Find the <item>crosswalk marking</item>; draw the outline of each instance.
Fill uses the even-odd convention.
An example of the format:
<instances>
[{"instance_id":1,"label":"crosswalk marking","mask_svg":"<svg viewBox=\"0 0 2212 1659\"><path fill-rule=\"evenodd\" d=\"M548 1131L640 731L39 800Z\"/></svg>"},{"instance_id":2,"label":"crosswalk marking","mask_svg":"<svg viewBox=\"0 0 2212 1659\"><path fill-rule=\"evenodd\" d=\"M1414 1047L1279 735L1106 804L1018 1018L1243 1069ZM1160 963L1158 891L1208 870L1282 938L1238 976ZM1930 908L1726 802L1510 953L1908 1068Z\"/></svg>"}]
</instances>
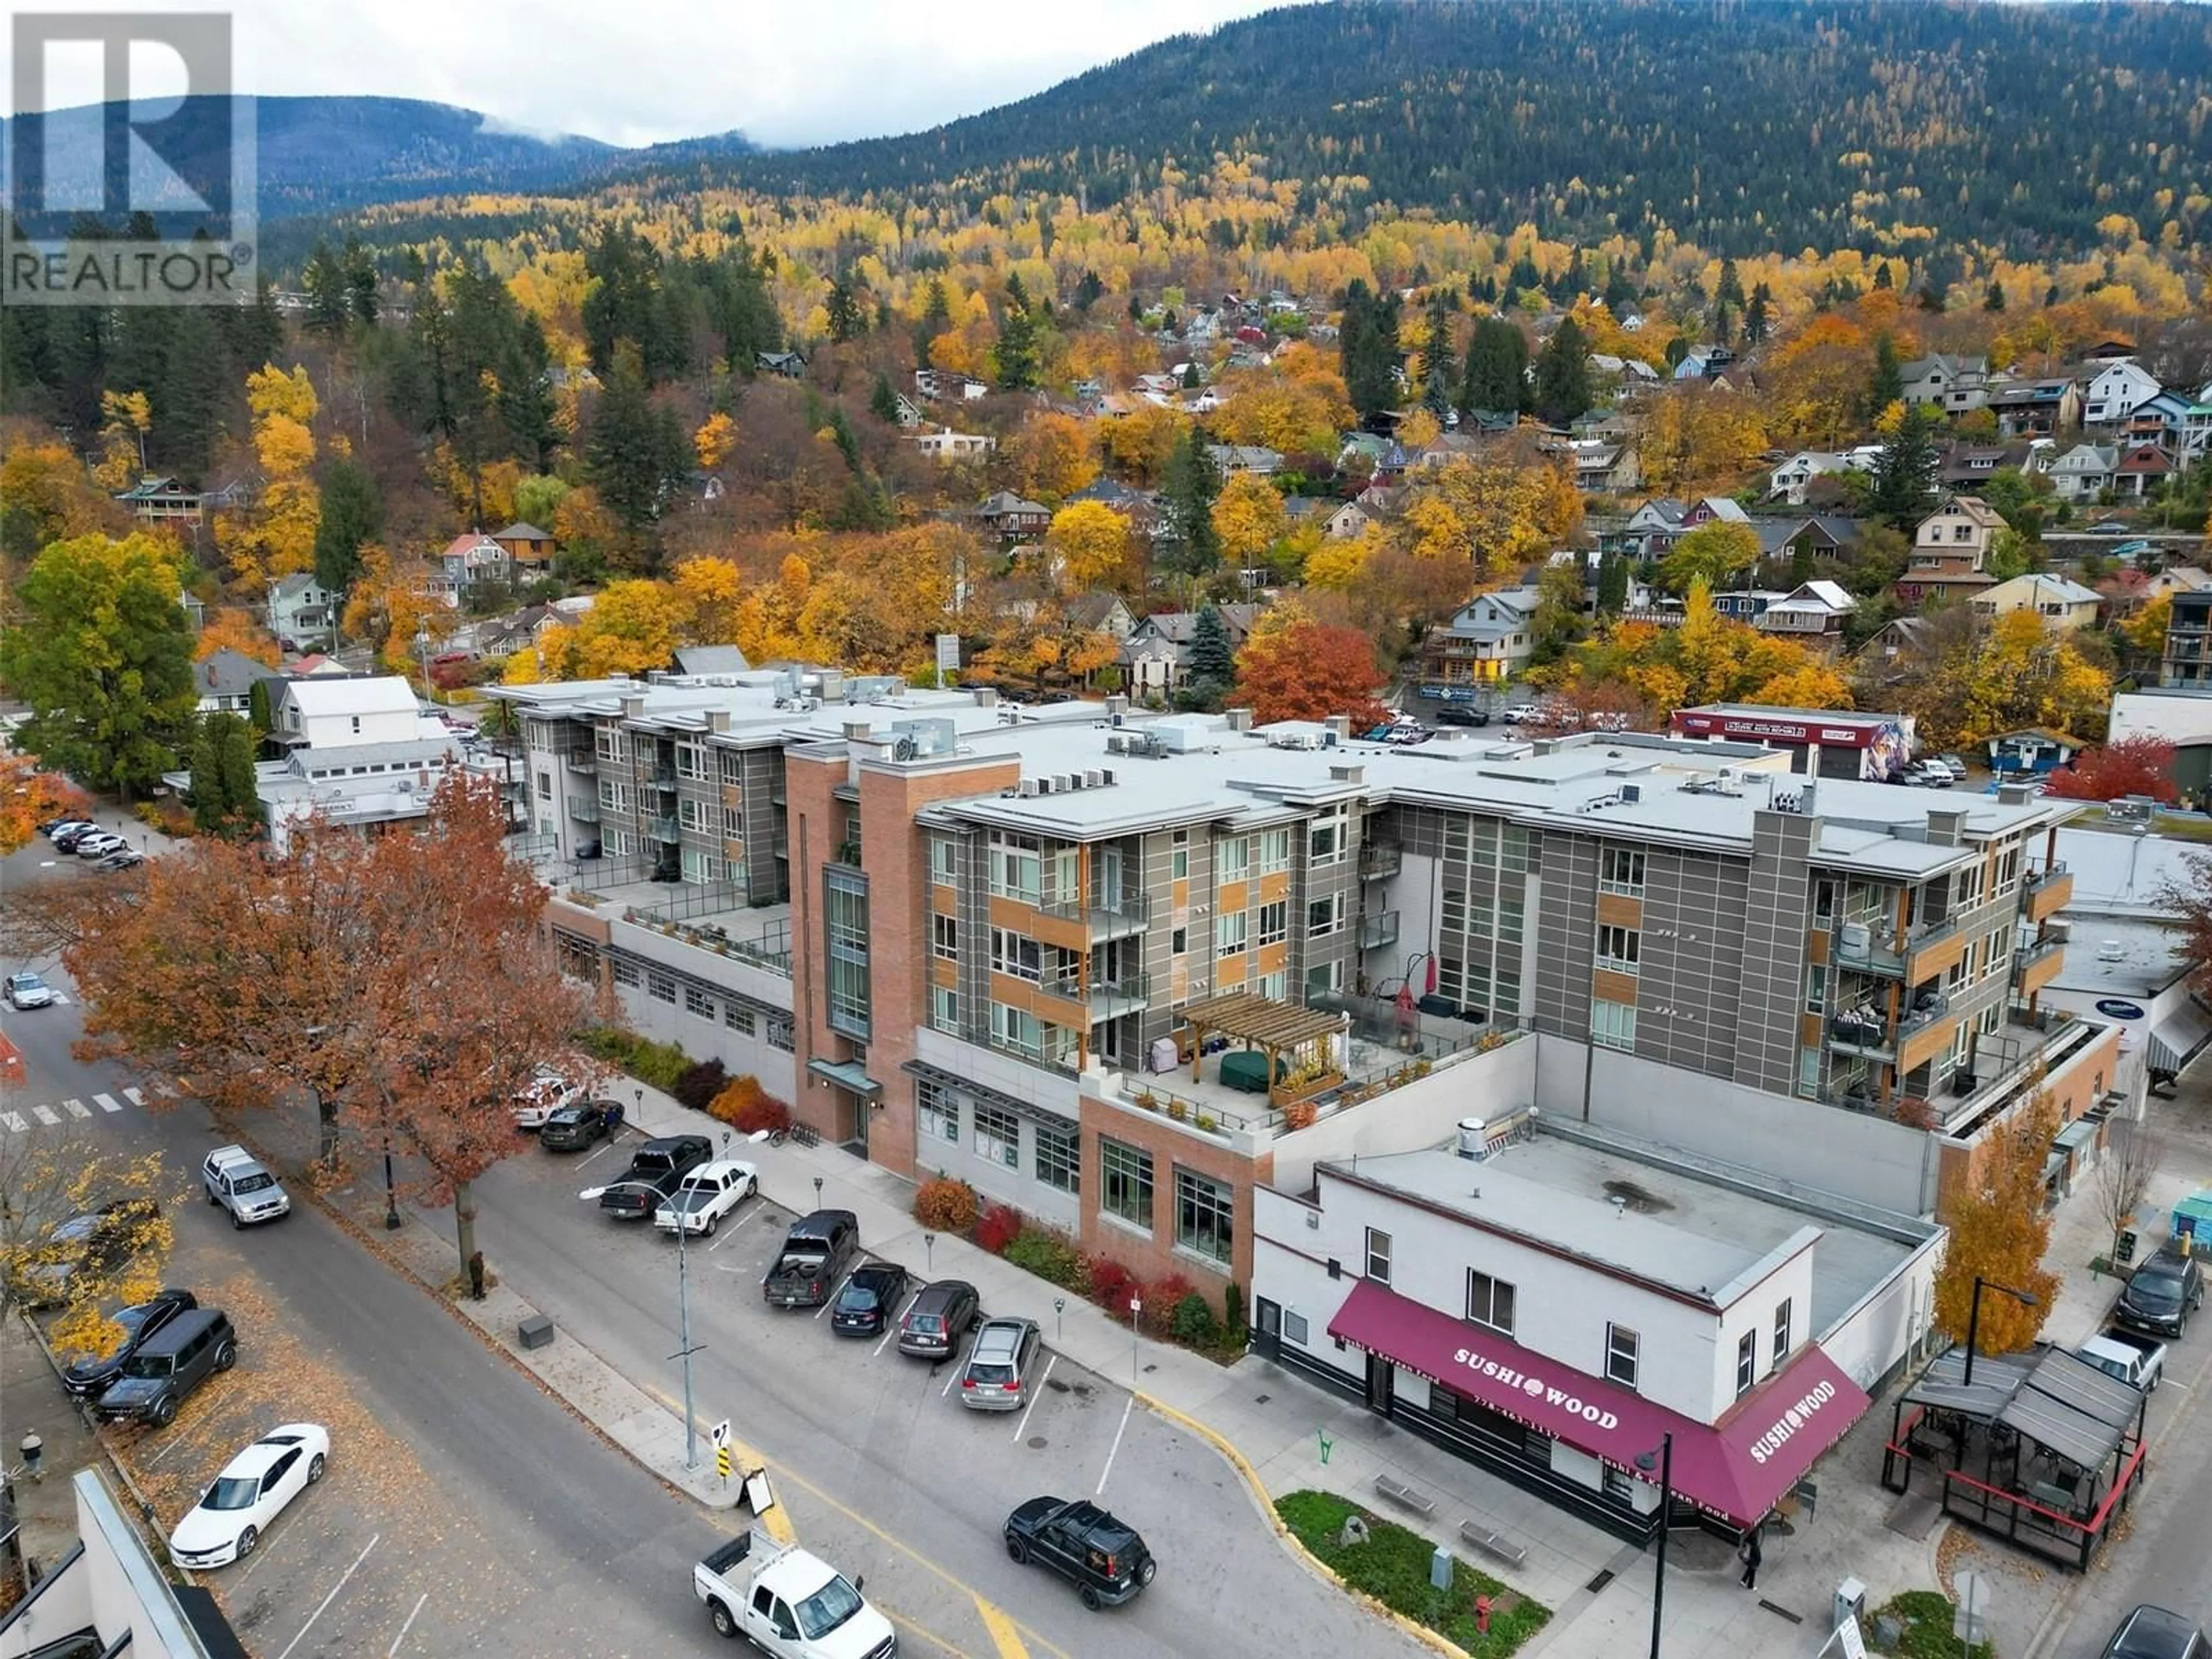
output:
<instances>
[{"instance_id":1,"label":"crosswalk marking","mask_svg":"<svg viewBox=\"0 0 2212 1659\"><path fill-rule=\"evenodd\" d=\"M124 1088L122 1092L125 1098L135 1106L143 1106L144 1100L142 1090L135 1086ZM106 1105L106 1097L94 1097Z\"/></svg>"},{"instance_id":2,"label":"crosswalk marking","mask_svg":"<svg viewBox=\"0 0 2212 1659\"><path fill-rule=\"evenodd\" d=\"M150 1081L146 1087L124 1086L112 1092L94 1092L87 1098L68 1097L52 1104L20 1103L17 1109L0 1110L0 1132L21 1134L38 1126L56 1127L65 1121L91 1121L102 1114L120 1114L125 1109L125 1103L143 1108L148 1104L148 1091L160 1091L160 1084Z\"/></svg>"},{"instance_id":3,"label":"crosswalk marking","mask_svg":"<svg viewBox=\"0 0 2212 1659\"><path fill-rule=\"evenodd\" d=\"M10 1110L0 1113L0 1123L3 1123L10 1133L23 1133L27 1131L28 1124L20 1113Z\"/></svg>"},{"instance_id":4,"label":"crosswalk marking","mask_svg":"<svg viewBox=\"0 0 2212 1659\"><path fill-rule=\"evenodd\" d=\"M58 1125L60 1121L59 1116L49 1107L44 1104L33 1104L31 1109L33 1115L38 1118L40 1122L50 1127Z\"/></svg>"},{"instance_id":5,"label":"crosswalk marking","mask_svg":"<svg viewBox=\"0 0 2212 1659\"><path fill-rule=\"evenodd\" d=\"M112 1113L121 1110L121 1104L109 1095L105 1093L96 1093L94 1097L94 1101L103 1111ZM125 1093L135 1096L136 1091L126 1090Z\"/></svg>"},{"instance_id":6,"label":"crosswalk marking","mask_svg":"<svg viewBox=\"0 0 2212 1659\"><path fill-rule=\"evenodd\" d=\"M64 1109L74 1118L88 1119L92 1116L92 1112L81 1100L71 1098L64 1102Z\"/></svg>"}]
</instances>

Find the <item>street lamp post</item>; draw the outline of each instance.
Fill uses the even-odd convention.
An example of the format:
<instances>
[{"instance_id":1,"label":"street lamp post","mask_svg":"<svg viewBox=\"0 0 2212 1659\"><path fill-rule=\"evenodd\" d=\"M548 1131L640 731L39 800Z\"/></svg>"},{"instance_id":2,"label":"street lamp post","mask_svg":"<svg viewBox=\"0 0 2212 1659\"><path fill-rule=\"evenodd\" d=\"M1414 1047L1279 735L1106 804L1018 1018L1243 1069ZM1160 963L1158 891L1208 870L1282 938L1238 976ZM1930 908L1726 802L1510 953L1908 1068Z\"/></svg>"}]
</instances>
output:
<instances>
[{"instance_id":1,"label":"street lamp post","mask_svg":"<svg viewBox=\"0 0 2212 1659\"><path fill-rule=\"evenodd\" d=\"M1974 1279L1966 1339L1963 1386L1972 1386L1976 1344L1978 1334L1979 1304L1984 1289L1996 1291L2013 1298L2025 1307L2033 1308L2039 1305L2038 1297L2033 1294L1990 1281L1978 1276Z\"/></svg>"},{"instance_id":2,"label":"street lamp post","mask_svg":"<svg viewBox=\"0 0 2212 1659\"><path fill-rule=\"evenodd\" d=\"M402 1219L396 1207L396 1191L394 1181L392 1156L388 1132L384 1138L383 1153L388 1208L383 1223L386 1231L397 1231L402 1224Z\"/></svg>"},{"instance_id":3,"label":"street lamp post","mask_svg":"<svg viewBox=\"0 0 2212 1659\"><path fill-rule=\"evenodd\" d=\"M1648 1474L1656 1466L1659 1474L1661 1492L1654 1589L1650 1650L1651 1659L1660 1659L1663 1599L1667 1558L1668 1526L1671 1507L1671 1459L1672 1433L1663 1433L1662 1445L1656 1454L1648 1451L1638 1455L1635 1460L1638 1468Z\"/></svg>"},{"instance_id":4,"label":"street lamp post","mask_svg":"<svg viewBox=\"0 0 2212 1659\"><path fill-rule=\"evenodd\" d=\"M690 1231L683 1212L678 1209L677 1230L678 1267L679 1355L681 1360L685 1425L686 1469L694 1471L697 1467L691 1357L694 1351L690 1336L688 1293L688 1237ZM610 1183L606 1190L625 1187L639 1188L659 1198L659 1189L642 1181L623 1180Z\"/></svg>"}]
</instances>

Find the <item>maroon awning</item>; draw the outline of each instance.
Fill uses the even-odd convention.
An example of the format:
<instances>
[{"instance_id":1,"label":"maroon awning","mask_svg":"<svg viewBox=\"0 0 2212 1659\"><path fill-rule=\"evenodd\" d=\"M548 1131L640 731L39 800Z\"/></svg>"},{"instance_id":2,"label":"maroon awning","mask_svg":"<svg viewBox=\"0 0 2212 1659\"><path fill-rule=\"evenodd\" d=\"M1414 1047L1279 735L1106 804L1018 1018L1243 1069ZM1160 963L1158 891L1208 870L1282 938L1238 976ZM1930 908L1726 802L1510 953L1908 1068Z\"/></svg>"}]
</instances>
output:
<instances>
[{"instance_id":1,"label":"maroon awning","mask_svg":"<svg viewBox=\"0 0 2212 1659\"><path fill-rule=\"evenodd\" d=\"M1745 1526L1755 1524L1869 1407L1871 1400L1815 1345L1809 1345L1778 1372L1735 1404L1723 1422L1707 1425L1656 1405L1626 1388L1573 1369L1364 1279L1353 1287L1328 1333L1655 1485L1656 1477L1637 1468L1638 1455L1657 1451L1663 1434L1674 1435L1673 1486L1679 1494L1714 1514Z\"/></svg>"}]
</instances>

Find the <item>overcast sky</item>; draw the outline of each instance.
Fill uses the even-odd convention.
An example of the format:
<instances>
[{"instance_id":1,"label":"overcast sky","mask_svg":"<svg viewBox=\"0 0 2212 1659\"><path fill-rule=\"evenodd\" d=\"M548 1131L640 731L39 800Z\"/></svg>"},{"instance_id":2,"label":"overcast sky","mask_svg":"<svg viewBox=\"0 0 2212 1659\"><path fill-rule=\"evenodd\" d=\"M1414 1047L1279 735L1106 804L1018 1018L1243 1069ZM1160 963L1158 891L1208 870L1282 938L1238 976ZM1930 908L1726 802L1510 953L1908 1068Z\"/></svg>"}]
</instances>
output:
<instances>
[{"instance_id":1,"label":"overcast sky","mask_svg":"<svg viewBox=\"0 0 2212 1659\"><path fill-rule=\"evenodd\" d=\"M362 94L419 98L471 108L531 131L575 132L626 145L739 130L763 144L799 146L919 130L1020 98L1155 41L1266 9L1259 0L821 0L715 3L708 0L236 0L242 89L269 94ZM48 77L48 108L98 101L97 70L88 58ZM95 9L64 0L40 9Z\"/></svg>"}]
</instances>

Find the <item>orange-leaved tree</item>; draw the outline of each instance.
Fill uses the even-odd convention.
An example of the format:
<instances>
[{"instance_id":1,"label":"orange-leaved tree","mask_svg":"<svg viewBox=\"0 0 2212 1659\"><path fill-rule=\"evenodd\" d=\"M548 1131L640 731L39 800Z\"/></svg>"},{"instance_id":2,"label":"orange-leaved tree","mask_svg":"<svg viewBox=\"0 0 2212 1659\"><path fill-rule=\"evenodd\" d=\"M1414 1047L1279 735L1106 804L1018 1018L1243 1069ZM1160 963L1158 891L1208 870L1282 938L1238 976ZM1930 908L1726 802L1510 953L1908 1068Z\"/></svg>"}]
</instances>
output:
<instances>
[{"instance_id":1,"label":"orange-leaved tree","mask_svg":"<svg viewBox=\"0 0 2212 1659\"><path fill-rule=\"evenodd\" d=\"M2044 782L2045 793L2065 799L2107 802L2133 794L2170 804L2177 799L2178 790L2172 775L2176 746L2150 734L2131 734L2079 753L2070 767L2053 770Z\"/></svg>"},{"instance_id":2,"label":"orange-leaved tree","mask_svg":"<svg viewBox=\"0 0 2212 1659\"><path fill-rule=\"evenodd\" d=\"M0 754L0 856L17 850L30 842L40 823L87 809L89 801L82 791L61 775L41 770L33 756L10 751Z\"/></svg>"},{"instance_id":3,"label":"orange-leaved tree","mask_svg":"<svg viewBox=\"0 0 2212 1659\"><path fill-rule=\"evenodd\" d=\"M2039 1087L2008 1119L1986 1132L1986 1142L1945 1185L1939 1215L1950 1229L1944 1260L1935 1283L1935 1325L1955 1341L1964 1342L1970 1322L1976 1322L1977 1352L2008 1353L2029 1347L2041 1329L2061 1279L2043 1267L2052 1223L2045 1207L2045 1167L2059 1112L2046 1091ZM1972 1317L1975 1279L2033 1297L2032 1305L1997 1291L1984 1291L1978 1322Z\"/></svg>"},{"instance_id":4,"label":"orange-leaved tree","mask_svg":"<svg viewBox=\"0 0 2212 1659\"><path fill-rule=\"evenodd\" d=\"M1370 726L1385 714L1377 696L1386 678L1377 665L1374 640L1356 628L1324 623L1286 605L1272 612L1252 633L1236 657L1237 696L1252 708L1260 723L1287 720L1320 720L1338 714L1352 715L1355 729Z\"/></svg>"}]
</instances>

